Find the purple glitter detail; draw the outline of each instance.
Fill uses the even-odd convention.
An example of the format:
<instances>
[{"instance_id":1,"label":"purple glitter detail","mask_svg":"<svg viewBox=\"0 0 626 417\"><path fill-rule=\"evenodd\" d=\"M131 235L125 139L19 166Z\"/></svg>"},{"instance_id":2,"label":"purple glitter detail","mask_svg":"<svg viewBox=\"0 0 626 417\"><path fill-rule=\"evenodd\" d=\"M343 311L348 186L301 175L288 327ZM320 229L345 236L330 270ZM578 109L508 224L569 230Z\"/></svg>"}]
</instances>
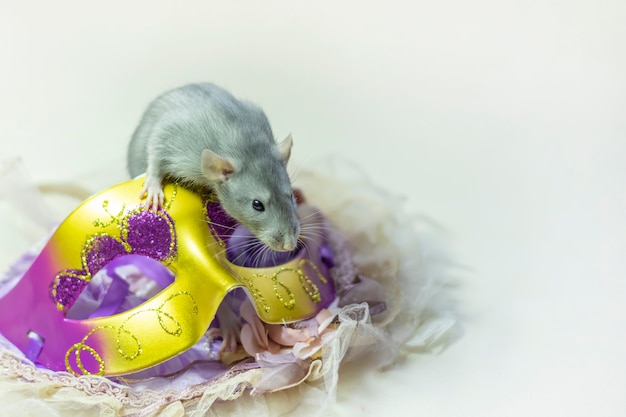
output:
<instances>
[{"instance_id":1,"label":"purple glitter detail","mask_svg":"<svg viewBox=\"0 0 626 417\"><path fill-rule=\"evenodd\" d=\"M127 220L128 224L128 235L126 240L133 250L133 254L142 255L160 261L168 258L174 255L176 247L176 237L172 221L168 214L163 211L156 213L146 210L132 214Z\"/></svg>"},{"instance_id":2,"label":"purple glitter detail","mask_svg":"<svg viewBox=\"0 0 626 417\"><path fill-rule=\"evenodd\" d=\"M207 201L206 210L208 217L209 222L210 220L209 226L214 237L223 240L228 240L238 223L224 211L219 202Z\"/></svg>"},{"instance_id":3,"label":"purple glitter detail","mask_svg":"<svg viewBox=\"0 0 626 417\"><path fill-rule=\"evenodd\" d=\"M130 253L148 257L158 261L167 260L175 255L176 247L176 237L173 221L165 211L154 212L143 210L130 214L125 220L121 238L126 243L107 234L96 235L87 240L84 245L84 256L83 261L88 271L80 270L63 270L57 277L51 287L51 295L54 301L66 308L71 307L79 296L93 275L117 258Z\"/></svg>"},{"instance_id":4,"label":"purple glitter detail","mask_svg":"<svg viewBox=\"0 0 626 417\"><path fill-rule=\"evenodd\" d=\"M67 270L58 275L56 286L56 293L54 297L55 301L64 307L67 308L71 307L87 284L87 281L78 277L80 276L84 276L85 271L79 271Z\"/></svg>"},{"instance_id":5,"label":"purple glitter detail","mask_svg":"<svg viewBox=\"0 0 626 417\"><path fill-rule=\"evenodd\" d=\"M90 243L87 251L85 255L85 259L87 268L92 275L96 273L112 260L119 256L127 253L125 247L121 242L110 236L106 235L101 235L93 238Z\"/></svg>"}]
</instances>

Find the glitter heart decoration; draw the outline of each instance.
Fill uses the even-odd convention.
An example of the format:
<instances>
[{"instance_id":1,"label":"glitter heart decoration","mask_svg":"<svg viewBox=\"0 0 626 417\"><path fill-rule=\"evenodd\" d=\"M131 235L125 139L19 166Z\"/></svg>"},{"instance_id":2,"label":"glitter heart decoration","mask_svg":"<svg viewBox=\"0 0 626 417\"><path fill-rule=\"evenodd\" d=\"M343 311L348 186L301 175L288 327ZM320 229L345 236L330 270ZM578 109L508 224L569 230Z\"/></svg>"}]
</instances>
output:
<instances>
[{"instance_id":1,"label":"glitter heart decoration","mask_svg":"<svg viewBox=\"0 0 626 417\"><path fill-rule=\"evenodd\" d=\"M98 219L93 222L94 225L104 227L114 223L118 225L119 237L105 233L101 233L89 236L85 241L81 252L82 270L63 270L57 274L51 286L51 296L60 311L65 311L71 307L92 277L110 262L123 255L132 254L144 256L168 264L176 255L176 236L174 222L164 208L154 212L142 206L128 212L124 213L124 207L118 215L110 214L107 209L108 204L106 200L103 205L104 210L112 217L107 224Z\"/></svg>"}]
</instances>

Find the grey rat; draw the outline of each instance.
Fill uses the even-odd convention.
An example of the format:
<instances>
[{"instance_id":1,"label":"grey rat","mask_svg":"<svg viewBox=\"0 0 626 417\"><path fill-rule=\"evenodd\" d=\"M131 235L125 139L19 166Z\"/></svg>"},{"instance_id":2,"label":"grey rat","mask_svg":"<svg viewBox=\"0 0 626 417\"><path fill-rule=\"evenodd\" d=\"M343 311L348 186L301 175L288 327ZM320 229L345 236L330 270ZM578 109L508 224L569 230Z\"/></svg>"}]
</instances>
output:
<instances>
[{"instance_id":1,"label":"grey rat","mask_svg":"<svg viewBox=\"0 0 626 417\"><path fill-rule=\"evenodd\" d=\"M140 197L147 195L147 204L155 209L163 203L163 180L172 179L194 188L212 189L226 212L272 249L278 251L290 251L296 247L300 231L300 227L296 212L296 204L286 166L291 153L292 143L291 135L277 145L266 115L254 104L236 99L232 94L214 84L203 83L187 85L167 92L157 98L149 105L133 135L128 148L128 169L132 178L146 172L145 185Z\"/></svg>"}]
</instances>

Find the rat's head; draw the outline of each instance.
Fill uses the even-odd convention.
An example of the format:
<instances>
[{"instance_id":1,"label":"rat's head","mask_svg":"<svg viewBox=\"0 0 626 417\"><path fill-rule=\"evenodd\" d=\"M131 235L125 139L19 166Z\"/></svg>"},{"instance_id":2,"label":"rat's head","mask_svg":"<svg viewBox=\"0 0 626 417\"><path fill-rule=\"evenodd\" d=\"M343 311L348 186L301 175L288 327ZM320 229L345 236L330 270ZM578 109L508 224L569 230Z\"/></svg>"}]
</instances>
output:
<instances>
[{"instance_id":1,"label":"rat's head","mask_svg":"<svg viewBox=\"0 0 626 417\"><path fill-rule=\"evenodd\" d=\"M290 135L277 146L252 148L246 149L247 154L242 154L237 160L224 158L207 149L202 152L202 173L211 183L224 210L239 223L245 226L262 242L275 251L292 251L297 246L300 228L296 212L296 204L286 166L292 148L292 140Z\"/></svg>"}]
</instances>

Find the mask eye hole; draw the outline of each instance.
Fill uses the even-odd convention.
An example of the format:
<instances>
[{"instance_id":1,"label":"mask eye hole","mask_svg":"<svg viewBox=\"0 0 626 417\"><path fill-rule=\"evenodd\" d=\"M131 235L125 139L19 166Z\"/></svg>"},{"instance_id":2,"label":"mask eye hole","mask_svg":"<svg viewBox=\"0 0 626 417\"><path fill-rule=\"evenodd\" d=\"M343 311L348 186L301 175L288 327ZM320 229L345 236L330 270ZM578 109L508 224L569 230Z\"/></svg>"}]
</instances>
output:
<instances>
[{"instance_id":1,"label":"mask eye hole","mask_svg":"<svg viewBox=\"0 0 626 417\"><path fill-rule=\"evenodd\" d=\"M262 212L266 209L265 208L262 202L256 199L254 201L253 199L252 205L253 209L257 211Z\"/></svg>"}]
</instances>

